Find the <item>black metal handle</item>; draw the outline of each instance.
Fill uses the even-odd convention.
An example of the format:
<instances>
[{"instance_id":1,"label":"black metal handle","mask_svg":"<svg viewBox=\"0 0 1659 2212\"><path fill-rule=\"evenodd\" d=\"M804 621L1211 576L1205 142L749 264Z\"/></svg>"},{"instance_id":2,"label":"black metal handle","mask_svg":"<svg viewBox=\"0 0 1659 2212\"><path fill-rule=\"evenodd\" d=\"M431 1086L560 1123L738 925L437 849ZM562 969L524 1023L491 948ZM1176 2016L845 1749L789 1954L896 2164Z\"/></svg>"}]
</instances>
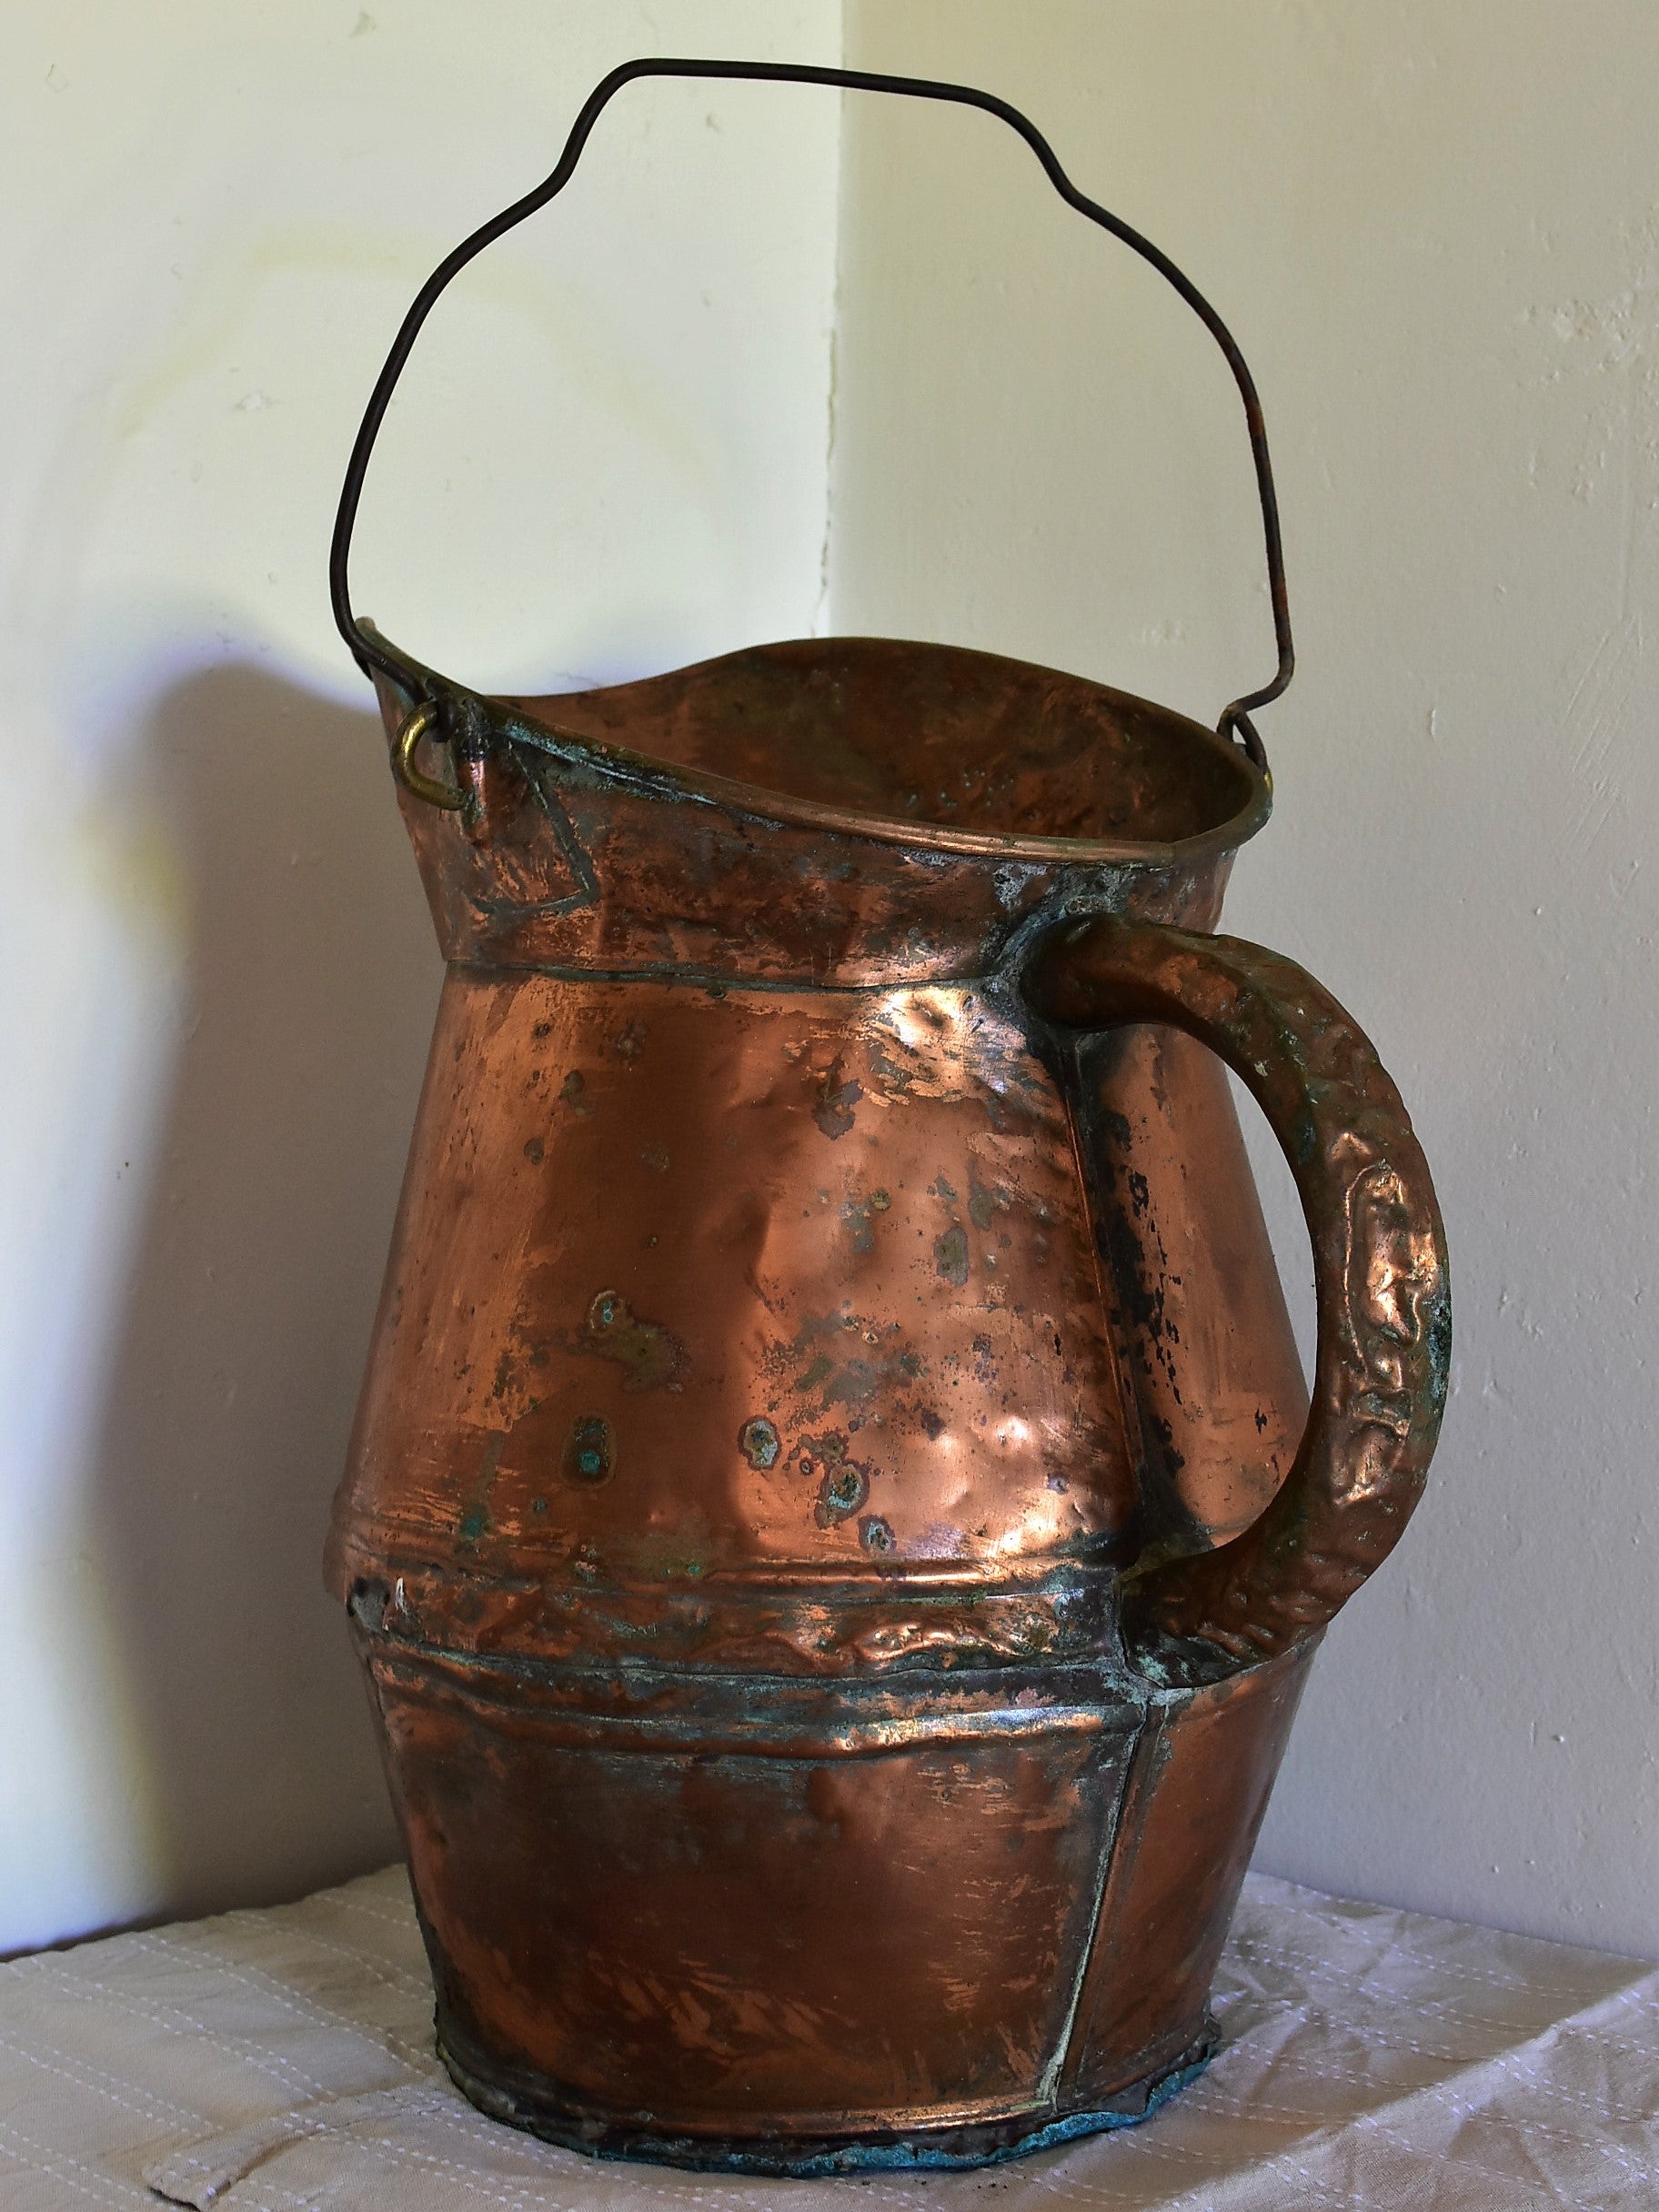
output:
<instances>
[{"instance_id":1,"label":"black metal handle","mask_svg":"<svg viewBox=\"0 0 1659 2212\"><path fill-rule=\"evenodd\" d=\"M1066 204L1123 242L1161 275L1204 323L1225 357L1243 401L1262 515L1268 574L1279 659L1273 681L1229 703L1219 719L1218 734L1237 737L1252 760L1265 770L1265 753L1250 712L1283 694L1294 667L1277 504L1261 403L1253 379L1232 335L1211 304L1171 260L1138 231L1076 189L1043 136L1022 113L993 95L951 83L816 65L647 56L620 65L596 85L575 121L557 166L543 183L473 232L435 268L407 312L369 398L351 454L337 510L330 557L330 589L337 623L361 669L396 676L398 669L377 639L358 625L350 605L347 573L350 541L370 456L396 385L423 324L449 281L479 252L552 200L568 184L599 115L619 89L637 79L656 76L791 83L907 96L976 108L1007 124L1029 145L1058 195Z\"/></svg>"}]
</instances>

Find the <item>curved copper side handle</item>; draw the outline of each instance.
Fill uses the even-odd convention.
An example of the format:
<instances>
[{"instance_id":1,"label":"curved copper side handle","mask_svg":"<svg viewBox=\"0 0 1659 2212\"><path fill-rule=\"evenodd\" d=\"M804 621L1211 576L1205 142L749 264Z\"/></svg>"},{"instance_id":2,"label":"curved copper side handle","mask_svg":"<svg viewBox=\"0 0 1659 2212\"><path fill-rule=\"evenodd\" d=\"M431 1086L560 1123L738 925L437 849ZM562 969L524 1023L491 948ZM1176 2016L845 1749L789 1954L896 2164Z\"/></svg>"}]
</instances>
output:
<instances>
[{"instance_id":1,"label":"curved copper side handle","mask_svg":"<svg viewBox=\"0 0 1659 2212\"><path fill-rule=\"evenodd\" d=\"M1204 1042L1240 1075L1263 1110L1295 1177L1312 1242L1316 1276L1317 1349L1311 1414L1291 1470L1270 1505L1244 1533L1214 1550L1130 1571L1124 1598L1124 1637L1135 1664L1154 1682L1196 1682L1278 1654L1317 1634L1394 1545L1419 1497L1443 1412L1448 1380L1451 1318L1443 1228L1428 1170L1402 1101L1368 1040L1338 1003L1293 961L1245 941L1111 917L1060 927L1045 940L1022 978L1029 1002L1052 1023L1087 1030L1148 1021L1177 1027Z\"/></svg>"}]
</instances>

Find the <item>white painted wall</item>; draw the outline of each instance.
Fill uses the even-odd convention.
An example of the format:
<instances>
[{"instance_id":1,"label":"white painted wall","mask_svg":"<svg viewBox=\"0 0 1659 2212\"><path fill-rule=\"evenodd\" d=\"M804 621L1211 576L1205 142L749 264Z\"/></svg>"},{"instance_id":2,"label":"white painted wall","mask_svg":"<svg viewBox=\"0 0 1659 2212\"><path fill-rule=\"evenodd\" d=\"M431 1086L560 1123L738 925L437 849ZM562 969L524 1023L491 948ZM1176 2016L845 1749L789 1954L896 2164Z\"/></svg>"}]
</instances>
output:
<instances>
[{"instance_id":1,"label":"white painted wall","mask_svg":"<svg viewBox=\"0 0 1659 2212\"><path fill-rule=\"evenodd\" d=\"M6 762L0 1259L0 1949L141 1915L296 1892L393 1847L356 1679L316 1562L357 1384L436 987L436 960L360 686L328 624L322 569L335 489L361 402L407 296L459 233L543 171L581 94L612 60L646 49L836 56L834 0L290 1L283 7L15 1L0 15L0 266L14 342L0 353L0 640ZM1306 960L1371 1027L1413 1106L1447 1205L1458 1299L1457 1388L1433 1490L1402 1552L1329 1639L1262 1844L1263 1864L1331 1886L1656 1954L1654 1572L1659 1529L1647 1461L1654 953L1654 675L1643 632L1656 578L1659 16L1641 0L1403 0L1380 10L1324 0L848 0L849 59L974 78L1029 106L1083 184L1152 232L1216 295L1257 366L1276 437L1302 671L1263 721L1279 775L1279 816L1238 870L1232 923ZM481 682L622 675L822 622L837 105L827 95L639 92L560 206L481 264L432 327L388 430L360 536L358 603L428 657ZM845 144L830 577L832 627L955 637L1094 673L1202 714L1271 663L1249 475L1232 388L1197 327L1142 268L1066 214L989 122L856 104Z\"/></svg>"},{"instance_id":2,"label":"white painted wall","mask_svg":"<svg viewBox=\"0 0 1659 2212\"><path fill-rule=\"evenodd\" d=\"M437 985L437 961L361 682L330 626L324 575L333 503L359 410L407 298L451 243L547 172L581 96L616 60L655 50L838 57L835 0L468 0L9 3L0 13L0 623L5 774L0 1143L0 1950L141 1915L275 1896L384 1859L396 1847L355 1668L317 1568L327 1508L343 1455ZM356 561L358 606L431 659L482 682L637 673L814 623L821 600L838 103L824 94L655 86L613 109L561 203L478 265L433 322L384 438Z\"/></svg>"},{"instance_id":3,"label":"white painted wall","mask_svg":"<svg viewBox=\"0 0 1659 2212\"><path fill-rule=\"evenodd\" d=\"M1303 959L1371 1029L1415 1113L1450 1222L1458 1340L1454 1394L1430 1493L1397 1557L1339 1621L1320 1660L1260 1850L1266 1867L1332 1888L1659 1956L1659 1498L1652 1466L1657 1206L1653 1162L1659 785L1659 13L1644 0L1402 0L1370 9L1344 0L849 0L849 62L982 82L1030 109L1081 185L1151 234L1218 300L1256 367L1275 438L1302 669L1288 699L1261 717L1278 775L1278 817L1237 868L1231 926ZM832 627L951 637L1095 674L1205 716L1272 665L1240 413L1220 358L1152 276L1051 201L1033 164L988 121L849 105L830 579ZM1282 1248L1302 1270L1281 1178Z\"/></svg>"}]
</instances>

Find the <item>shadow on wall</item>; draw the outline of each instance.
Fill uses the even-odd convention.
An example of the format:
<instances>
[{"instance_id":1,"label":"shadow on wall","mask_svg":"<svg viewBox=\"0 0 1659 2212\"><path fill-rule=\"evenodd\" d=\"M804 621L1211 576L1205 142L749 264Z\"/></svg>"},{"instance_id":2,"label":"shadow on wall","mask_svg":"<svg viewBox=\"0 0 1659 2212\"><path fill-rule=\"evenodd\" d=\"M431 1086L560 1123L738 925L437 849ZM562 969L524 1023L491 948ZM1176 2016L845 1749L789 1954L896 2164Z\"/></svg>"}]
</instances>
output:
<instances>
[{"instance_id":1,"label":"shadow on wall","mask_svg":"<svg viewBox=\"0 0 1659 2212\"><path fill-rule=\"evenodd\" d=\"M344 1461L442 970L394 801L378 722L244 666L201 674L166 695L156 710L146 758L192 901L189 988L176 1081L98 1448L93 1504L108 1557L112 1641L124 1664L163 1832L162 1903L170 1915L287 1897L397 1856L397 1839L345 1625L319 1582L327 1508Z\"/></svg>"}]
</instances>

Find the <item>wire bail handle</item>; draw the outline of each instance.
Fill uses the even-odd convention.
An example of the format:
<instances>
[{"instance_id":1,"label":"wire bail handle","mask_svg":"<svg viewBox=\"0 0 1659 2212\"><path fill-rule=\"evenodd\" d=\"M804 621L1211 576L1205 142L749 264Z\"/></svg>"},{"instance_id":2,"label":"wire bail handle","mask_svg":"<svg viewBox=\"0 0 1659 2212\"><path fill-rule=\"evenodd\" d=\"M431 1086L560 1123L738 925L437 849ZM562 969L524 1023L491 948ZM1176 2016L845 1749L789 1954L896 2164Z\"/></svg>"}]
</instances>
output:
<instances>
[{"instance_id":1,"label":"wire bail handle","mask_svg":"<svg viewBox=\"0 0 1659 2212\"><path fill-rule=\"evenodd\" d=\"M808 65L690 58L640 57L612 69L591 92L573 125L557 166L542 183L470 234L434 269L407 310L372 391L350 455L337 509L330 553L330 590L336 623L361 669L399 678L403 672L374 635L360 627L350 604L347 570L350 543L369 459L398 378L430 310L454 277L481 251L555 198L569 182L600 114L621 88L637 80L654 77L803 84L915 97L978 109L1006 124L1029 146L1058 195L1066 204L1121 241L1162 276L1203 323L1225 357L1243 404L1262 513L1279 667L1271 682L1230 702L1218 719L1217 735L1240 741L1254 765L1267 774L1266 752L1251 718L1252 710L1279 698L1289 686L1294 665L1277 500L1258 389L1238 345L1217 311L1179 267L1144 236L1077 189L1038 128L1014 106L986 91L941 81ZM411 755L428 721L408 737L401 732L397 750L398 773L419 796L454 808L462 795L415 770Z\"/></svg>"}]
</instances>

